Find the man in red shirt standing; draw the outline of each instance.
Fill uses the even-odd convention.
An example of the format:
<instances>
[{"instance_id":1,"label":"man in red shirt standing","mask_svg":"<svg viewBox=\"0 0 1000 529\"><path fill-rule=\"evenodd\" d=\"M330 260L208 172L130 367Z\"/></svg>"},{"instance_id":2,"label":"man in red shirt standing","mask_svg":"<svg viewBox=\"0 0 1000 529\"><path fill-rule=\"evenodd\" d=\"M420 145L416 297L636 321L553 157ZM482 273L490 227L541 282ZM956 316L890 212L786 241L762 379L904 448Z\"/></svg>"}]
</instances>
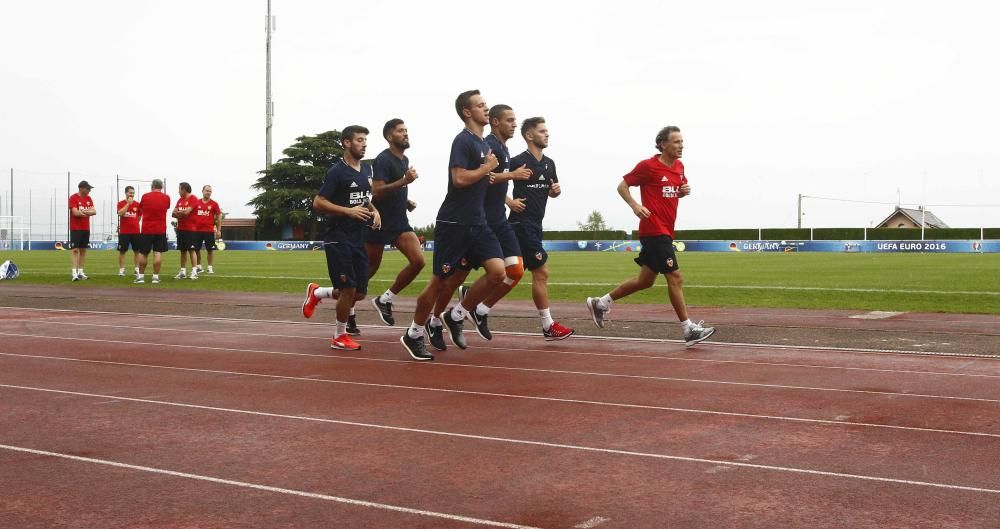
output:
<instances>
[{"instance_id":1,"label":"man in red shirt standing","mask_svg":"<svg viewBox=\"0 0 1000 529\"><path fill-rule=\"evenodd\" d=\"M201 272L201 246L205 247L207 254L207 274L214 274L213 255L216 248L215 240L221 237L221 226L222 216L219 204L211 198L213 188L209 185L204 185L202 191L204 196L199 200L195 201L193 214L196 218L195 234L192 240L192 248L196 255L197 271Z\"/></svg>"},{"instance_id":2,"label":"man in red shirt standing","mask_svg":"<svg viewBox=\"0 0 1000 529\"><path fill-rule=\"evenodd\" d=\"M180 270L174 279L185 279L187 275L186 270L188 258L190 257L192 268L191 280L198 279L198 274L195 264L193 247L197 224L197 218L194 214L195 205L198 199L191 194L192 189L190 184L186 182L180 182L178 191L180 196L171 215L178 220L176 232L177 236L177 247L180 252Z\"/></svg>"},{"instance_id":3,"label":"man in red shirt standing","mask_svg":"<svg viewBox=\"0 0 1000 529\"><path fill-rule=\"evenodd\" d=\"M72 281L84 280L88 279L84 272L86 252L89 247L90 217L96 214L93 201L89 194L93 187L86 181L81 181L78 186L78 193L69 196L70 222L70 243L72 259Z\"/></svg>"},{"instance_id":4,"label":"man in red shirt standing","mask_svg":"<svg viewBox=\"0 0 1000 529\"><path fill-rule=\"evenodd\" d=\"M163 181L155 178L152 183L150 192L143 195L140 201L140 212L141 220L139 257L138 261L139 271L134 283L144 283L144 275L150 251L154 252L152 283L156 284L160 282L159 273L161 265L162 253L167 251L166 221L171 202L169 196L163 193Z\"/></svg>"},{"instance_id":5,"label":"man in red shirt standing","mask_svg":"<svg viewBox=\"0 0 1000 529\"><path fill-rule=\"evenodd\" d=\"M656 146L660 154L639 162L633 170L625 176L617 189L619 194L640 220L639 231L641 250L635 261L641 267L638 276L622 283L609 293L599 298L587 298L587 307L596 326L601 327L613 301L653 286L658 274L664 274L667 280L670 301L682 325L683 337L688 347L707 339L715 332L715 328L703 326L703 321L694 324L689 318L683 292L683 281L673 246L674 227L680 198L689 195L691 190L684 172L684 165L680 160L683 149L683 139L679 127L669 126L662 129L656 136ZM635 201L629 190L629 186L639 186L641 193L641 205Z\"/></svg>"},{"instance_id":6,"label":"man in red shirt standing","mask_svg":"<svg viewBox=\"0 0 1000 529\"><path fill-rule=\"evenodd\" d=\"M125 255L131 246L133 253L133 258L136 276L138 273L138 259L140 224L139 209L139 203L135 201L135 190L133 186L127 186L125 190L126 198L117 204L117 213L119 217L119 236L118 249L119 277L125 277L125 267L124 263Z\"/></svg>"}]
</instances>

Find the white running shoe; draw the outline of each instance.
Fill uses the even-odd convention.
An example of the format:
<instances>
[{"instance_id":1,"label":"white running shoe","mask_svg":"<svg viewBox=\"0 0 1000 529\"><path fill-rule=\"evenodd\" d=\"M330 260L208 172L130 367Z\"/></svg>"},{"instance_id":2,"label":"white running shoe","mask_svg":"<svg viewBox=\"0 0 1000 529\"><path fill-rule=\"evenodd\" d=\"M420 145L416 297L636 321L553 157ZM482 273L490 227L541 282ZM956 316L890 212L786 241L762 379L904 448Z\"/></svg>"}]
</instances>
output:
<instances>
[{"instance_id":1,"label":"white running shoe","mask_svg":"<svg viewBox=\"0 0 1000 529\"><path fill-rule=\"evenodd\" d=\"M118 273L118 277L125 277L125 269L123 268L121 268Z\"/></svg>"},{"instance_id":2,"label":"white running shoe","mask_svg":"<svg viewBox=\"0 0 1000 529\"><path fill-rule=\"evenodd\" d=\"M210 274L214 274L214 270L212 265L208 266L207 273Z\"/></svg>"},{"instance_id":3,"label":"white running shoe","mask_svg":"<svg viewBox=\"0 0 1000 529\"><path fill-rule=\"evenodd\" d=\"M85 280L89 279L88 275L87 277L83 272L80 272L77 277L78 277L79 280Z\"/></svg>"},{"instance_id":4,"label":"white running shoe","mask_svg":"<svg viewBox=\"0 0 1000 529\"><path fill-rule=\"evenodd\" d=\"M199 275L196 271L192 273L190 277L191 280L197 280L199 276Z\"/></svg>"},{"instance_id":5,"label":"white running shoe","mask_svg":"<svg viewBox=\"0 0 1000 529\"><path fill-rule=\"evenodd\" d=\"M181 271L173 278L176 279L186 279L187 276L185 271Z\"/></svg>"},{"instance_id":6,"label":"white running shoe","mask_svg":"<svg viewBox=\"0 0 1000 529\"><path fill-rule=\"evenodd\" d=\"M156 284L160 283L160 281L159 277L154 275L151 281L151 283Z\"/></svg>"}]
</instances>

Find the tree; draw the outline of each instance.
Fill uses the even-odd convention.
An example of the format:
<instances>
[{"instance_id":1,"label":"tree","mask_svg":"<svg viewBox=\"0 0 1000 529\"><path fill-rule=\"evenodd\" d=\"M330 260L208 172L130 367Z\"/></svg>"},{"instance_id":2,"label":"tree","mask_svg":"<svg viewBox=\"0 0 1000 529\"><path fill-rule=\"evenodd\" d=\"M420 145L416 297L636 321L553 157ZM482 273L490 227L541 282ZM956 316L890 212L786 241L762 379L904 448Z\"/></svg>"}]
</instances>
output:
<instances>
[{"instance_id":1,"label":"tree","mask_svg":"<svg viewBox=\"0 0 1000 529\"><path fill-rule=\"evenodd\" d=\"M590 213L585 222L577 222L578 229L582 231L609 231L613 229L606 224L602 214L597 210L595 210Z\"/></svg>"},{"instance_id":2,"label":"tree","mask_svg":"<svg viewBox=\"0 0 1000 529\"><path fill-rule=\"evenodd\" d=\"M278 238L284 225L302 226L309 239L316 240L323 218L312 211L312 200L322 185L326 170L343 157L343 149L340 142L341 133L335 129L313 136L299 136L293 145L282 151L286 157L279 160L268 169L259 172L262 176L251 186L261 192L246 205L253 206L257 221L258 237Z\"/></svg>"}]
</instances>

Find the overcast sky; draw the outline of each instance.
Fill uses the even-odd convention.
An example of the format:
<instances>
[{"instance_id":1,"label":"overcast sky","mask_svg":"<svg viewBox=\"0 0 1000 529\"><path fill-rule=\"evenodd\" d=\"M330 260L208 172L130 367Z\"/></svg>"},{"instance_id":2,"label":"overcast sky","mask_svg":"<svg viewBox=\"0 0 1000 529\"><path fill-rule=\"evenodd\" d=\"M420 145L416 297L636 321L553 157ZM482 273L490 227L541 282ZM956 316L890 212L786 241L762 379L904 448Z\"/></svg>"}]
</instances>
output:
<instances>
[{"instance_id":1,"label":"overcast sky","mask_svg":"<svg viewBox=\"0 0 1000 529\"><path fill-rule=\"evenodd\" d=\"M409 191L420 207L410 217L415 226L432 223L445 189L449 143L462 126L452 106L458 92L478 87L489 104L511 104L519 118L545 116L552 136L547 154L557 162L564 193L549 205L546 229L571 229L592 210L601 210L614 228L633 229L638 223L613 190L623 174L652 153L654 133L668 123L682 127L686 144L684 160L694 191L681 205L678 228L795 226L797 194L893 202L938 204L1000 204L1000 89L998 8L991 2L693 2L643 1L570 3L513 0L498 3L385 1L349 2L272 0L278 26L273 38L274 158L298 136L361 123L373 131L367 156L373 157L386 146L379 133L387 118L402 117L408 124L412 146L408 154L421 176ZM264 164L264 1L30 1L5 2L0 40L0 169L15 168L15 214L27 214L27 189L32 188L35 222L45 228L54 187L60 211L65 207L65 172L96 182L95 203L113 199L114 174L140 179L166 177L171 192L178 181L213 184L223 209L235 217L250 216L251 184ZM804 226L866 226L887 216L893 205L855 206L811 200L805 202ZM1000 226L1000 207L938 207L932 210L951 226ZM9 174L2 175L0 187L8 213ZM509 143L513 155L525 148L517 137Z\"/></svg>"}]
</instances>

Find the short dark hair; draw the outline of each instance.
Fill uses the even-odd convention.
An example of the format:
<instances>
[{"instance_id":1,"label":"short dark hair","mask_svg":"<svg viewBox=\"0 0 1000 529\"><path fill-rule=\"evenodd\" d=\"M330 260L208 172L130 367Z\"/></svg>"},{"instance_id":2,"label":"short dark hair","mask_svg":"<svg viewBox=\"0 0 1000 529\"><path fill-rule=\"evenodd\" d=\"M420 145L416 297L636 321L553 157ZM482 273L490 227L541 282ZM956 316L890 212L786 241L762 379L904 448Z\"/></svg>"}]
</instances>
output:
<instances>
[{"instance_id":1,"label":"short dark hair","mask_svg":"<svg viewBox=\"0 0 1000 529\"><path fill-rule=\"evenodd\" d=\"M341 143L343 144L350 141L354 139L354 135L363 134L367 135L370 131L368 129L362 126L358 125L350 125L343 129L341 136Z\"/></svg>"},{"instance_id":2,"label":"short dark hair","mask_svg":"<svg viewBox=\"0 0 1000 529\"><path fill-rule=\"evenodd\" d=\"M526 119L522 122L521 131L522 136L525 136L528 131L532 130L541 124L545 123L545 119L542 117L531 117Z\"/></svg>"},{"instance_id":3,"label":"short dark hair","mask_svg":"<svg viewBox=\"0 0 1000 529\"><path fill-rule=\"evenodd\" d=\"M658 132L656 136L655 143L656 148L662 152L662 150L660 147L660 142L668 140L672 132L680 132L680 128L676 126L666 126Z\"/></svg>"},{"instance_id":4,"label":"short dark hair","mask_svg":"<svg viewBox=\"0 0 1000 529\"><path fill-rule=\"evenodd\" d=\"M211 187L211 185L209 184L205 184L207 185L203 185L202 190L203 191L207 188Z\"/></svg>"},{"instance_id":5,"label":"short dark hair","mask_svg":"<svg viewBox=\"0 0 1000 529\"><path fill-rule=\"evenodd\" d=\"M382 131L384 139L388 139L390 133L393 132L396 127L404 123L403 119L397 118L393 118L386 122Z\"/></svg>"},{"instance_id":6,"label":"short dark hair","mask_svg":"<svg viewBox=\"0 0 1000 529\"><path fill-rule=\"evenodd\" d=\"M160 179L154 179L151 183L151 188L154 189L163 189L163 181Z\"/></svg>"},{"instance_id":7,"label":"short dark hair","mask_svg":"<svg viewBox=\"0 0 1000 529\"><path fill-rule=\"evenodd\" d=\"M502 104L498 104L491 107L488 114L490 122L494 119L499 119L505 111L510 111L514 110L508 105Z\"/></svg>"},{"instance_id":8,"label":"short dark hair","mask_svg":"<svg viewBox=\"0 0 1000 529\"><path fill-rule=\"evenodd\" d=\"M458 115L464 122L464 117L463 113L464 109L468 108L472 97L476 95L480 95L480 90L468 90L470 91L463 92L456 98L455 107Z\"/></svg>"},{"instance_id":9,"label":"short dark hair","mask_svg":"<svg viewBox=\"0 0 1000 529\"><path fill-rule=\"evenodd\" d=\"M179 187L185 191L185 192L190 193L192 192L192 188L190 184L187 182L180 182Z\"/></svg>"},{"instance_id":10,"label":"short dark hair","mask_svg":"<svg viewBox=\"0 0 1000 529\"><path fill-rule=\"evenodd\" d=\"M130 185L128 186L126 186L124 190L126 193L131 190L134 191L134 187Z\"/></svg>"}]
</instances>

